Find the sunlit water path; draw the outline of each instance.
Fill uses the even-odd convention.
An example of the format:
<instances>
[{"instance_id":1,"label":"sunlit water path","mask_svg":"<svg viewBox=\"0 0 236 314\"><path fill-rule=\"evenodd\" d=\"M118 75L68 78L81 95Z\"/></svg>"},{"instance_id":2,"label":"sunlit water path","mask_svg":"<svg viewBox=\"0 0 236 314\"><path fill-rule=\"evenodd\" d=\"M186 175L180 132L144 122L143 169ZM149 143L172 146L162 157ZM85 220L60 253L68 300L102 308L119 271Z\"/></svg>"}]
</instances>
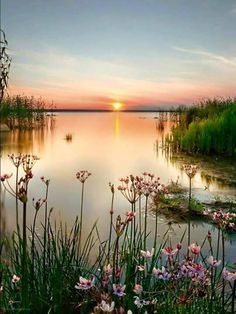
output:
<instances>
[{"instance_id":1,"label":"sunlit water path","mask_svg":"<svg viewBox=\"0 0 236 314\"><path fill-rule=\"evenodd\" d=\"M131 174L138 175L145 171L151 172L160 177L162 183L167 184L172 180L178 180L183 186L188 187L188 179L180 168L180 163L171 161L161 148L163 139L175 122L171 114L139 113L130 113L112 112L110 113L60 113L53 120L49 118L48 125L43 130L25 131L17 131L1 134L1 161L2 173L12 173L14 169L7 156L11 153L19 154L19 152L36 154L40 159L33 168L34 178L30 186L30 196L36 199L44 196L44 186L40 179L41 175L50 179L49 207L53 207L53 217L66 222L71 225L79 211L81 186L75 176L76 172L83 169L88 170L93 173L85 185L84 222L87 231L97 219L101 238L106 239L109 223L109 214L111 194L109 188L109 181L117 186L121 177ZM205 200L216 197L220 194L230 198L235 197L236 189L215 181L207 182L201 169L193 180L193 192L198 198ZM15 226L15 203L12 197L3 192L2 197L4 214L7 230L13 230ZM212 230L214 238L216 234L214 227L205 223L200 223L193 226L192 239L201 243L208 230ZM124 214L130 209L128 203L117 190L115 196L115 214ZM228 260L236 261L236 240L234 236L226 245ZM179 241L186 227L182 224L173 226L174 230L171 234L174 243ZM160 237L167 227L165 219L160 216L158 225ZM29 203L28 216L28 224L32 223L34 212ZM149 220L150 231L154 229L154 218L150 213ZM38 219L42 219L44 213L40 212ZM73 138L67 137L68 133Z\"/></svg>"}]
</instances>

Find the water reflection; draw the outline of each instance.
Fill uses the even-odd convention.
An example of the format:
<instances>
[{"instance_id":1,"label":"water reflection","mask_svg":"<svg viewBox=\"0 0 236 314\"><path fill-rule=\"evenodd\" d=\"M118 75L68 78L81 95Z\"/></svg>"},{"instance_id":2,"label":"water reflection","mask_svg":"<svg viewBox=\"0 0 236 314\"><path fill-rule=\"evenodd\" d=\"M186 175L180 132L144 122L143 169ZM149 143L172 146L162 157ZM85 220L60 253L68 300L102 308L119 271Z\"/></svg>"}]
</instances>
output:
<instances>
[{"instance_id":1,"label":"water reflection","mask_svg":"<svg viewBox=\"0 0 236 314\"><path fill-rule=\"evenodd\" d=\"M85 169L91 171L92 175L86 185L84 209L86 208L84 220L85 224L85 229L89 229L97 218L101 237L106 238L109 221L110 196L108 182L117 184L120 177L131 174L140 174L145 171L153 172L160 177L162 183L167 184L171 179L176 180L179 176L179 181L184 187L188 186L188 178L180 169L180 165L188 160L181 156L175 158L170 149L165 147L165 137L170 132L171 128L178 120L178 116L174 114L132 113L113 112L115 113L62 113L53 119L49 119L44 129L29 131L14 131L1 134L2 172L13 172L12 166L6 156L10 153L32 153L38 155L40 159L33 169L34 177L30 190L30 198L38 199L44 195L44 189L39 177L44 176L50 179L50 192L48 200L48 208L54 207L53 218L62 219L71 224L79 212L80 195L78 183L75 178L75 174L78 170ZM200 172L193 179L193 193L204 198L209 196L209 190L222 193L223 187L227 193L235 194L236 189L226 184L218 186L218 182L204 176L203 171L207 164L207 160L200 161ZM7 210L5 217L8 228L14 228L14 200L7 195L4 205ZM117 191L115 195L115 215L125 213L128 209L128 204ZM203 223L193 230L195 238L201 242L202 238L212 226ZM179 239L185 230L185 225L174 225L175 232ZM158 223L159 233L166 231L166 222L161 218ZM32 223L34 211L29 208L28 213L28 225ZM150 231L155 229L153 217L149 216L149 223ZM71 134L74 139L68 143L65 139L66 134ZM39 219L43 219L43 213L39 212ZM195 163L197 159L191 158L189 160ZM216 171L217 167L215 163L212 170ZM226 169L222 168L224 174ZM204 190L207 185L209 189ZM207 170L207 174L211 173Z\"/></svg>"}]
</instances>

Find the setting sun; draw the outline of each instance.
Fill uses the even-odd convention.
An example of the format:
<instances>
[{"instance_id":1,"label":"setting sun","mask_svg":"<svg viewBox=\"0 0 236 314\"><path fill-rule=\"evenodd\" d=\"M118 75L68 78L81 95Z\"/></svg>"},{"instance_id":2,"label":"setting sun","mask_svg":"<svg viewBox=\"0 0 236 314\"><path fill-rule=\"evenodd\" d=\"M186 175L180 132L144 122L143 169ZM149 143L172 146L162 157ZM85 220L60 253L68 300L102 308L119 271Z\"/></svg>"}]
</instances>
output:
<instances>
[{"instance_id":1,"label":"setting sun","mask_svg":"<svg viewBox=\"0 0 236 314\"><path fill-rule=\"evenodd\" d=\"M114 110L120 110L122 108L123 104L119 102L114 102L112 105Z\"/></svg>"}]
</instances>

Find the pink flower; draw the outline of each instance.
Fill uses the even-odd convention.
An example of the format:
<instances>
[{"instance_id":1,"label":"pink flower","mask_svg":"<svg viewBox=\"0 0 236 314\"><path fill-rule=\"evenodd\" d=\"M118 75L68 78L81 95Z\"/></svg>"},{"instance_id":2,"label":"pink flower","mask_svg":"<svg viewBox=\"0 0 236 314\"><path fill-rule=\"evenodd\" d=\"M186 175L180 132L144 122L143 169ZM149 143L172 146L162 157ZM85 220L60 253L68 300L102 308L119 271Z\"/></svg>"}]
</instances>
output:
<instances>
[{"instance_id":1,"label":"pink flower","mask_svg":"<svg viewBox=\"0 0 236 314\"><path fill-rule=\"evenodd\" d=\"M141 255L146 258L148 259L152 257L154 254L154 248L152 248L151 253L149 250L145 251L141 250Z\"/></svg>"},{"instance_id":2,"label":"pink flower","mask_svg":"<svg viewBox=\"0 0 236 314\"><path fill-rule=\"evenodd\" d=\"M114 301L111 303L111 305L107 303L103 300L102 300L100 305L100 309L104 312L113 312L115 304Z\"/></svg>"},{"instance_id":3,"label":"pink flower","mask_svg":"<svg viewBox=\"0 0 236 314\"><path fill-rule=\"evenodd\" d=\"M135 284L135 286L133 290L136 294L141 294L143 290L143 289L142 285L139 284Z\"/></svg>"},{"instance_id":4,"label":"pink flower","mask_svg":"<svg viewBox=\"0 0 236 314\"><path fill-rule=\"evenodd\" d=\"M201 247L197 245L194 243L189 246L189 250L190 250L192 254L198 255L200 253Z\"/></svg>"},{"instance_id":5,"label":"pink flower","mask_svg":"<svg viewBox=\"0 0 236 314\"><path fill-rule=\"evenodd\" d=\"M127 222L129 222L133 220L136 215L137 214L131 211L127 213L126 214L127 218Z\"/></svg>"},{"instance_id":6,"label":"pink flower","mask_svg":"<svg viewBox=\"0 0 236 314\"><path fill-rule=\"evenodd\" d=\"M14 274L12 278L12 282L15 283L19 282L20 281L20 277L18 277L18 276Z\"/></svg>"},{"instance_id":7,"label":"pink flower","mask_svg":"<svg viewBox=\"0 0 236 314\"><path fill-rule=\"evenodd\" d=\"M166 271L166 270L164 266L163 265L161 269L158 268L157 270L154 266L153 271L154 276L158 279L167 280L172 276Z\"/></svg>"},{"instance_id":8,"label":"pink flower","mask_svg":"<svg viewBox=\"0 0 236 314\"><path fill-rule=\"evenodd\" d=\"M213 256L211 256L207 258L207 260L208 264L212 266L213 267L217 267L221 264L221 260L217 260L219 261L213 259Z\"/></svg>"},{"instance_id":9,"label":"pink flower","mask_svg":"<svg viewBox=\"0 0 236 314\"><path fill-rule=\"evenodd\" d=\"M127 293L124 293L124 291L126 287L126 285L123 285L123 286L120 284L113 284L113 294L114 294L120 297L122 297Z\"/></svg>"},{"instance_id":10,"label":"pink flower","mask_svg":"<svg viewBox=\"0 0 236 314\"><path fill-rule=\"evenodd\" d=\"M95 278L94 278L91 280L89 280L80 276L79 281L77 284L76 286L75 284L75 288L81 290L86 290L92 288L94 285Z\"/></svg>"},{"instance_id":11,"label":"pink flower","mask_svg":"<svg viewBox=\"0 0 236 314\"><path fill-rule=\"evenodd\" d=\"M162 253L166 255L167 256L172 256L178 252L178 248L174 249L172 247L169 247L162 249Z\"/></svg>"},{"instance_id":12,"label":"pink flower","mask_svg":"<svg viewBox=\"0 0 236 314\"><path fill-rule=\"evenodd\" d=\"M235 281L236 279L236 272L230 272L225 268L224 267L222 274L223 274L223 278L228 281Z\"/></svg>"},{"instance_id":13,"label":"pink flower","mask_svg":"<svg viewBox=\"0 0 236 314\"><path fill-rule=\"evenodd\" d=\"M104 266L103 270L106 275L111 275L112 274L112 270L113 270L110 264L106 265L108 266Z\"/></svg>"},{"instance_id":14,"label":"pink flower","mask_svg":"<svg viewBox=\"0 0 236 314\"><path fill-rule=\"evenodd\" d=\"M0 175L0 181L4 182L4 181L9 179L12 175L13 174L7 175L9 174L3 174L5 175Z\"/></svg>"}]
</instances>

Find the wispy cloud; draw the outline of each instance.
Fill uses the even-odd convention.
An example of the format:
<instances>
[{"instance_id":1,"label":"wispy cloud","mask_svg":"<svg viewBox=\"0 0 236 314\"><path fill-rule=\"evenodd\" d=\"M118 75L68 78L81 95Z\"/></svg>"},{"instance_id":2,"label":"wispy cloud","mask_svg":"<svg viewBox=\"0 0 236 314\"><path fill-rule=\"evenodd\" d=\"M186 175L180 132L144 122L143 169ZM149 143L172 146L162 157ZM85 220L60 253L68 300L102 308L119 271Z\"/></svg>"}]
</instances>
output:
<instances>
[{"instance_id":1,"label":"wispy cloud","mask_svg":"<svg viewBox=\"0 0 236 314\"><path fill-rule=\"evenodd\" d=\"M173 47L174 50L185 53L192 54L204 57L211 61L216 61L221 63L224 64L236 67L236 57L231 58L227 57L217 54L205 50L197 49L192 49L181 47Z\"/></svg>"},{"instance_id":2,"label":"wispy cloud","mask_svg":"<svg viewBox=\"0 0 236 314\"><path fill-rule=\"evenodd\" d=\"M235 15L236 15L236 4L234 4L231 9L230 12L230 14Z\"/></svg>"}]
</instances>

